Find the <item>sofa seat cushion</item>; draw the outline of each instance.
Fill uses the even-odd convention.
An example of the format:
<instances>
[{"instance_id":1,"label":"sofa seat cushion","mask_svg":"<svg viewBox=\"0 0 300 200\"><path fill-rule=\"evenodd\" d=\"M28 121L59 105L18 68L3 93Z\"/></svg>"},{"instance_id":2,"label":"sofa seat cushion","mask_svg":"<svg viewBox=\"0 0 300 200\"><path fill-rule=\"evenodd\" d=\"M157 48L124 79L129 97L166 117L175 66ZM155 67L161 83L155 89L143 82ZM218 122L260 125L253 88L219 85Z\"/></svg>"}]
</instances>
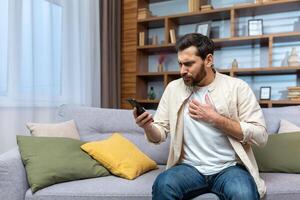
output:
<instances>
[{"instance_id":1,"label":"sofa seat cushion","mask_svg":"<svg viewBox=\"0 0 300 200\"><path fill-rule=\"evenodd\" d=\"M120 178L115 176L111 176L96 178L75 181L56 184L40 190L33 195L29 189L26 193L26 200L118 200L151 200L152 185L155 179L165 168L165 166L159 166L159 169L151 171L138 177L134 180L129 180ZM218 200L215 194L206 194L199 197L195 198L195 200Z\"/></svg>"},{"instance_id":2,"label":"sofa seat cushion","mask_svg":"<svg viewBox=\"0 0 300 200\"><path fill-rule=\"evenodd\" d=\"M299 200L300 198L300 186L299 188L300 182L300 174L277 173L261 173L260 176L265 180L267 188L267 192L265 197L264 200Z\"/></svg>"}]
</instances>

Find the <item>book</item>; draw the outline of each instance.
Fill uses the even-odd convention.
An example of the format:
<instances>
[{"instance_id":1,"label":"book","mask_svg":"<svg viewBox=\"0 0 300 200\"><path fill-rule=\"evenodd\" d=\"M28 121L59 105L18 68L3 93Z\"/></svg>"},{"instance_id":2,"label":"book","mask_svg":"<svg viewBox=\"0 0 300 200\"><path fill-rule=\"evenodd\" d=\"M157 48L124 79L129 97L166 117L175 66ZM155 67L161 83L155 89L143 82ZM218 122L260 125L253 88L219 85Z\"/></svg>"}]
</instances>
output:
<instances>
[{"instance_id":1,"label":"book","mask_svg":"<svg viewBox=\"0 0 300 200\"><path fill-rule=\"evenodd\" d=\"M175 44L176 42L176 37L175 30L174 29L170 29L170 39L172 44Z\"/></svg>"},{"instance_id":2,"label":"book","mask_svg":"<svg viewBox=\"0 0 300 200\"><path fill-rule=\"evenodd\" d=\"M152 16L152 15L151 11L147 8L142 8L138 9L138 19L145 19Z\"/></svg>"},{"instance_id":3,"label":"book","mask_svg":"<svg viewBox=\"0 0 300 200\"><path fill-rule=\"evenodd\" d=\"M213 8L213 6L211 5L205 5L201 6L201 11L203 11L212 10Z\"/></svg>"},{"instance_id":4,"label":"book","mask_svg":"<svg viewBox=\"0 0 300 200\"><path fill-rule=\"evenodd\" d=\"M298 86L293 86L292 87L288 87L286 88L290 91L300 91L300 87Z\"/></svg>"},{"instance_id":5,"label":"book","mask_svg":"<svg viewBox=\"0 0 300 200\"><path fill-rule=\"evenodd\" d=\"M145 44L145 32L139 32L139 46L144 46Z\"/></svg>"},{"instance_id":6,"label":"book","mask_svg":"<svg viewBox=\"0 0 300 200\"><path fill-rule=\"evenodd\" d=\"M188 6L189 12L194 12L199 11L200 4L200 0L188 0Z\"/></svg>"}]
</instances>

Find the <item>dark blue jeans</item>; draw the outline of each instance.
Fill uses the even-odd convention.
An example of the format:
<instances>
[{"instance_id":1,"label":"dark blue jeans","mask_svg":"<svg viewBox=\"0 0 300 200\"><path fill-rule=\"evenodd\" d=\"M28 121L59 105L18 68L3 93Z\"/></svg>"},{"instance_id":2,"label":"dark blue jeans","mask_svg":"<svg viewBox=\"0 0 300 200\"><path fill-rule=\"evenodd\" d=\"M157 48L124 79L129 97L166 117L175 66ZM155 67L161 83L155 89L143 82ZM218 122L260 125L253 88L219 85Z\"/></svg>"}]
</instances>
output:
<instances>
[{"instance_id":1,"label":"dark blue jeans","mask_svg":"<svg viewBox=\"0 0 300 200\"><path fill-rule=\"evenodd\" d=\"M169 200L190 199L205 193L214 193L222 200L259 200L259 196L256 185L253 178L249 173L244 166L238 165L226 168L219 173L212 175L206 176L201 174L195 167L185 164L180 164L172 167L159 175L156 179L153 185L152 190L152 194L153 200Z\"/></svg>"}]
</instances>

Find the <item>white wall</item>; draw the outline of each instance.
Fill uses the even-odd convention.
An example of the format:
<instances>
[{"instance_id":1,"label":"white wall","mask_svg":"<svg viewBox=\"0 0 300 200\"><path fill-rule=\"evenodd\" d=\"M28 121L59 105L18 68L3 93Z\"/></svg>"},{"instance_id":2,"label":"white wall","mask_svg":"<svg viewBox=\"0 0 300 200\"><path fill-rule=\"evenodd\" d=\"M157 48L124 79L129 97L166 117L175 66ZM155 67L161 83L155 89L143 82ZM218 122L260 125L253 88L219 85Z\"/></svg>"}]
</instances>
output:
<instances>
[{"instance_id":1,"label":"white wall","mask_svg":"<svg viewBox=\"0 0 300 200\"><path fill-rule=\"evenodd\" d=\"M45 123L54 122L57 110L57 107L49 108L41 107L37 108L23 107L19 107L15 108L11 107L0 107L0 154L5 152L13 148L17 145L16 142L16 135L29 135L29 132L27 131L26 124L28 122L36 122Z\"/></svg>"}]
</instances>

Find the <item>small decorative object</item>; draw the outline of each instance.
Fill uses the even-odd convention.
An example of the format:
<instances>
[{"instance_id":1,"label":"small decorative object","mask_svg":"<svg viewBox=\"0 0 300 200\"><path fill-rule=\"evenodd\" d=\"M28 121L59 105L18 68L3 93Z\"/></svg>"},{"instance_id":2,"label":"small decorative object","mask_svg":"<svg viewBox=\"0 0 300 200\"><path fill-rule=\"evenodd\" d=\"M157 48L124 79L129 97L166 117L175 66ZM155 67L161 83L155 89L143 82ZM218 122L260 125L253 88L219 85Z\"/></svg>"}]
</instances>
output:
<instances>
[{"instance_id":1,"label":"small decorative object","mask_svg":"<svg viewBox=\"0 0 300 200\"><path fill-rule=\"evenodd\" d=\"M163 72L163 62L165 61L166 55L164 54L160 54L158 60L157 71L159 72Z\"/></svg>"},{"instance_id":2,"label":"small decorative object","mask_svg":"<svg viewBox=\"0 0 300 200\"><path fill-rule=\"evenodd\" d=\"M200 33L201 34L209 37L211 27L211 23L210 21L208 22L200 23L196 25L195 33L196 31L196 33Z\"/></svg>"},{"instance_id":3,"label":"small decorative object","mask_svg":"<svg viewBox=\"0 0 300 200\"><path fill-rule=\"evenodd\" d=\"M238 63L236 59L234 59L232 63L232 68L236 68L234 69L238 68Z\"/></svg>"},{"instance_id":4,"label":"small decorative object","mask_svg":"<svg viewBox=\"0 0 300 200\"><path fill-rule=\"evenodd\" d=\"M157 45L158 43L158 36L157 35L153 35L152 38L152 45Z\"/></svg>"},{"instance_id":5,"label":"small decorative object","mask_svg":"<svg viewBox=\"0 0 300 200\"><path fill-rule=\"evenodd\" d=\"M170 29L170 39L172 44L175 44L176 42L176 38L175 29Z\"/></svg>"},{"instance_id":6,"label":"small decorative object","mask_svg":"<svg viewBox=\"0 0 300 200\"><path fill-rule=\"evenodd\" d=\"M153 100L156 98L156 94L155 94L153 86L151 86L149 91L148 94L148 99Z\"/></svg>"},{"instance_id":7,"label":"small decorative object","mask_svg":"<svg viewBox=\"0 0 300 200\"><path fill-rule=\"evenodd\" d=\"M188 0L188 6L189 12L195 12L199 11L200 5L200 0Z\"/></svg>"},{"instance_id":8,"label":"small decorative object","mask_svg":"<svg viewBox=\"0 0 300 200\"><path fill-rule=\"evenodd\" d=\"M145 32L139 32L139 46L144 46L145 44Z\"/></svg>"},{"instance_id":9,"label":"small decorative object","mask_svg":"<svg viewBox=\"0 0 300 200\"><path fill-rule=\"evenodd\" d=\"M248 20L248 35L251 36L262 35L263 33L263 20L261 19L250 19L252 20Z\"/></svg>"},{"instance_id":10,"label":"small decorative object","mask_svg":"<svg viewBox=\"0 0 300 200\"><path fill-rule=\"evenodd\" d=\"M293 47L291 53L291 54L288 59L288 65L291 66L300 66L300 59L298 55L295 47Z\"/></svg>"},{"instance_id":11,"label":"small decorative object","mask_svg":"<svg viewBox=\"0 0 300 200\"><path fill-rule=\"evenodd\" d=\"M141 19L145 19L151 17L152 15L151 11L147 8L142 8L138 9L138 19L140 20Z\"/></svg>"},{"instance_id":12,"label":"small decorative object","mask_svg":"<svg viewBox=\"0 0 300 200\"><path fill-rule=\"evenodd\" d=\"M288 66L288 65L289 51L286 51L283 59L281 62L281 66Z\"/></svg>"},{"instance_id":13,"label":"small decorative object","mask_svg":"<svg viewBox=\"0 0 300 200\"><path fill-rule=\"evenodd\" d=\"M260 88L260 100L270 100L271 98L271 87L269 86L263 86L261 87Z\"/></svg>"},{"instance_id":14,"label":"small decorative object","mask_svg":"<svg viewBox=\"0 0 300 200\"><path fill-rule=\"evenodd\" d=\"M294 24L294 32L300 32L300 17L299 16L298 22L297 20Z\"/></svg>"}]
</instances>

